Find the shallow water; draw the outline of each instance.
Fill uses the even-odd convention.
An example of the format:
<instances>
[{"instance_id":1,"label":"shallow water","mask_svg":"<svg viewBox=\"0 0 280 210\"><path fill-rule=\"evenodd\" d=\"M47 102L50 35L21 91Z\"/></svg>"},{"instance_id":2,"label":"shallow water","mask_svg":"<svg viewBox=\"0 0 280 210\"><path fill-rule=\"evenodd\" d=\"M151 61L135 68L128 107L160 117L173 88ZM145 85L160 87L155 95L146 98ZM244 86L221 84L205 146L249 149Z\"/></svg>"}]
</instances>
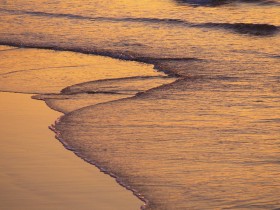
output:
<instances>
[{"instance_id":1,"label":"shallow water","mask_svg":"<svg viewBox=\"0 0 280 210\"><path fill-rule=\"evenodd\" d=\"M68 2L62 1L51 3L43 1L1 1L0 12L1 20L0 44L17 48L0 47L0 55L21 58L15 63L6 64L3 58L1 62L0 89L6 91L41 93L37 98L44 99L51 108L67 113L56 126L59 138L80 156L111 174L141 197L147 201L146 209L280 209L279 160L279 146L280 140L279 123L280 115L279 90L280 2L276 0L272 1L174 1L170 0L144 1L75 1ZM131 61L127 62L98 57L92 55L101 55ZM25 56L25 50L35 53L29 58ZM153 67L167 75L153 71ZM50 49L56 51L43 51L38 49Z\"/></svg>"}]
</instances>

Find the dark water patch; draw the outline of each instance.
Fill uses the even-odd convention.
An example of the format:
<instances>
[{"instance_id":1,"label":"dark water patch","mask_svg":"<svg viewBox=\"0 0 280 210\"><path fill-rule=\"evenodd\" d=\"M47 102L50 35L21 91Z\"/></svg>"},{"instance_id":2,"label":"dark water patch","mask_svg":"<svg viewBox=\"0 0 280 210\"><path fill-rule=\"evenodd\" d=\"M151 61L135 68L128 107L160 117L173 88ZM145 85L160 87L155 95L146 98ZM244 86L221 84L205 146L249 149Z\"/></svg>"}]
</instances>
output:
<instances>
[{"instance_id":1,"label":"dark water patch","mask_svg":"<svg viewBox=\"0 0 280 210\"><path fill-rule=\"evenodd\" d=\"M278 58L279 60L280 56L280 55L271 55L271 58Z\"/></svg>"},{"instance_id":2,"label":"dark water patch","mask_svg":"<svg viewBox=\"0 0 280 210\"><path fill-rule=\"evenodd\" d=\"M133 46L134 47L148 47L144 44L140 43L136 43L130 42L126 40L127 41L123 41L114 43L114 46L129 47Z\"/></svg>"},{"instance_id":3,"label":"dark water patch","mask_svg":"<svg viewBox=\"0 0 280 210\"><path fill-rule=\"evenodd\" d=\"M186 57L178 57L180 58L173 57L169 57L157 58L141 57L140 59L144 61L150 62L151 61L155 62L168 61L172 61L170 62L177 61L182 61L186 62L193 61L203 61L203 59L196 58Z\"/></svg>"},{"instance_id":4,"label":"dark water patch","mask_svg":"<svg viewBox=\"0 0 280 210\"><path fill-rule=\"evenodd\" d=\"M218 6L230 3L227 1L229 0L174 0L178 3L181 4L186 4L196 6Z\"/></svg>"},{"instance_id":5,"label":"dark water patch","mask_svg":"<svg viewBox=\"0 0 280 210\"><path fill-rule=\"evenodd\" d=\"M190 23L186 21L178 19L174 19L162 18L164 19L156 18L123 18L106 18L101 17L97 18L94 19L98 20L102 20L117 21L131 22L135 22L156 23L173 24L179 24L190 25Z\"/></svg>"},{"instance_id":6,"label":"dark water patch","mask_svg":"<svg viewBox=\"0 0 280 210\"><path fill-rule=\"evenodd\" d=\"M122 93L111 91L86 91L87 94L115 94L128 95L124 93Z\"/></svg>"},{"instance_id":7,"label":"dark water patch","mask_svg":"<svg viewBox=\"0 0 280 210\"><path fill-rule=\"evenodd\" d=\"M178 63L183 63L186 65L192 64L193 63L197 63L206 62L205 60L197 58L186 57L176 58L171 57L159 58L145 57L141 57L140 60L142 62L152 64L156 67L154 68L157 69L165 73L170 76L179 78L180 77L186 77L190 76L183 73L184 72L177 71L176 67Z\"/></svg>"},{"instance_id":8,"label":"dark water patch","mask_svg":"<svg viewBox=\"0 0 280 210\"><path fill-rule=\"evenodd\" d=\"M71 98L71 95L69 95L65 94L67 95L52 93L50 94L42 94L34 95L31 97L32 99L41 100L53 99L60 100L66 100Z\"/></svg>"},{"instance_id":9,"label":"dark water patch","mask_svg":"<svg viewBox=\"0 0 280 210\"><path fill-rule=\"evenodd\" d=\"M216 7L230 4L239 3L251 3L261 5L275 5L280 6L280 3L276 1L270 0L174 0L179 4L185 4L193 6L201 6Z\"/></svg>"},{"instance_id":10,"label":"dark water patch","mask_svg":"<svg viewBox=\"0 0 280 210\"><path fill-rule=\"evenodd\" d=\"M267 24L263 24L245 23L206 23L202 24L198 24L193 26L198 27L217 28L233 30L235 32L242 34L246 34L258 36L268 36L276 34L278 31L279 33L279 27L274 25Z\"/></svg>"}]
</instances>

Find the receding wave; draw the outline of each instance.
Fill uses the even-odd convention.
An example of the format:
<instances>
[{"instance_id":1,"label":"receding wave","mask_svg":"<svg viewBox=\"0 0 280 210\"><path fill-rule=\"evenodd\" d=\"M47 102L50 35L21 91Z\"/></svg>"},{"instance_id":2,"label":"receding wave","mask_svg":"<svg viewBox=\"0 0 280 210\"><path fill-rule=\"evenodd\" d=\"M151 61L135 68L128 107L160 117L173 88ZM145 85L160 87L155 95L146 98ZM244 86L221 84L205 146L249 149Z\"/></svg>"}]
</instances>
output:
<instances>
[{"instance_id":1,"label":"receding wave","mask_svg":"<svg viewBox=\"0 0 280 210\"><path fill-rule=\"evenodd\" d=\"M15 42L8 41L4 40L0 40L0 45L6 45L16 47L29 48L44 49L60 51L68 51L80 53L85 54L89 54L96 55L105 56L122 60L133 61L135 61L150 64L154 64L157 68L159 70L170 76L174 76L176 77L181 76L169 70L162 68L157 64L161 61L183 61L187 62L196 61L202 61L202 59L189 57L146 57L132 52L112 51L105 50L101 49L85 48L84 47L70 46L64 47L56 45L50 43L43 45L31 43Z\"/></svg>"},{"instance_id":2,"label":"receding wave","mask_svg":"<svg viewBox=\"0 0 280 210\"><path fill-rule=\"evenodd\" d=\"M79 15L69 14L50 13L34 11L16 10L0 9L0 11L16 14L24 14L38 16L46 16L52 18L60 18L75 19L79 19L91 21L99 21L122 22L144 23L153 24L162 24L170 26L184 26L189 27L210 28L214 29L217 28L224 29L236 32L236 33L253 35L258 36L265 36L272 35L276 34L279 30L279 26L269 24L247 23L200 23L198 24L179 19L163 18L140 18L126 17L122 18L106 17L92 17Z\"/></svg>"},{"instance_id":3,"label":"receding wave","mask_svg":"<svg viewBox=\"0 0 280 210\"><path fill-rule=\"evenodd\" d=\"M38 95L33 98L45 101L49 107L53 109L64 113L68 113L85 107L117 100L124 98L132 97L138 94L138 93L142 93L153 88L157 87L174 82L177 79L175 78L164 76L137 76L133 77L129 77L112 79L108 79L86 82L73 85L69 86L65 88L58 94L44 94Z\"/></svg>"},{"instance_id":4,"label":"receding wave","mask_svg":"<svg viewBox=\"0 0 280 210\"><path fill-rule=\"evenodd\" d=\"M83 93L94 94L124 94L133 95L161 85L166 83L170 83L174 81L174 78L163 76L136 76L138 77L119 78L113 79L109 79L94 81L87 82L74 85L65 88L61 90L61 94L79 94Z\"/></svg>"}]
</instances>

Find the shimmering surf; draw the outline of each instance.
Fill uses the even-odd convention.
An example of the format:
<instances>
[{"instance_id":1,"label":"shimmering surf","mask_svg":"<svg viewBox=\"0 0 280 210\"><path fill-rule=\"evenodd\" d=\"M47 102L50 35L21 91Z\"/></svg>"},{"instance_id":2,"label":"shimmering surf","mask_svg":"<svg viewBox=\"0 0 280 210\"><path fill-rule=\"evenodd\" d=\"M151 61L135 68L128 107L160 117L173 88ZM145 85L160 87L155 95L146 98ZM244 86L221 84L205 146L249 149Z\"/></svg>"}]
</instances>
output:
<instances>
[{"instance_id":1,"label":"shimmering surf","mask_svg":"<svg viewBox=\"0 0 280 210\"><path fill-rule=\"evenodd\" d=\"M0 10L1 24L0 43L9 47L0 47L0 56L18 57L18 64L1 62L0 90L40 94L34 97L43 100L52 108L66 114L54 125L58 137L68 149L73 150L77 155L115 177L121 184L134 191L136 195L146 201L146 209L160 210L209 209L280 209L279 162L279 145L280 141L279 122L280 117L279 78L280 12L279 1L183 1L163 0L141 1L79 1L47 3L43 1L28 1L24 4L20 1L1 1ZM103 58L99 55L118 59ZM26 51L32 56L28 57Z\"/></svg>"}]
</instances>

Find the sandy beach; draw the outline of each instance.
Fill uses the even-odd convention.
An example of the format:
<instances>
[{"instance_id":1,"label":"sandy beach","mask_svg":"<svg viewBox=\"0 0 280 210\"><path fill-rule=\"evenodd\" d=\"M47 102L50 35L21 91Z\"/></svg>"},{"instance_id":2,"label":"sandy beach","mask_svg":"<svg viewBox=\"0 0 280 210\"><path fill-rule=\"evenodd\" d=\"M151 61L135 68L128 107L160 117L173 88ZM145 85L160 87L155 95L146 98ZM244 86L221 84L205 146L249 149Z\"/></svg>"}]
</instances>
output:
<instances>
[{"instance_id":1,"label":"sandy beach","mask_svg":"<svg viewBox=\"0 0 280 210\"><path fill-rule=\"evenodd\" d=\"M120 186L110 177L102 173L96 168L80 159L71 152L64 149L60 142L56 140L52 131L48 128L61 114L50 109L45 105L43 101L38 101L31 99L31 95L26 94L4 93L0 93L0 111L1 115L0 122L0 131L1 135L0 150L1 157L0 160L0 209L25 209L32 210L38 209L42 210L47 209L75 209L124 210L139 209L143 203L139 200L129 191Z\"/></svg>"}]
</instances>

